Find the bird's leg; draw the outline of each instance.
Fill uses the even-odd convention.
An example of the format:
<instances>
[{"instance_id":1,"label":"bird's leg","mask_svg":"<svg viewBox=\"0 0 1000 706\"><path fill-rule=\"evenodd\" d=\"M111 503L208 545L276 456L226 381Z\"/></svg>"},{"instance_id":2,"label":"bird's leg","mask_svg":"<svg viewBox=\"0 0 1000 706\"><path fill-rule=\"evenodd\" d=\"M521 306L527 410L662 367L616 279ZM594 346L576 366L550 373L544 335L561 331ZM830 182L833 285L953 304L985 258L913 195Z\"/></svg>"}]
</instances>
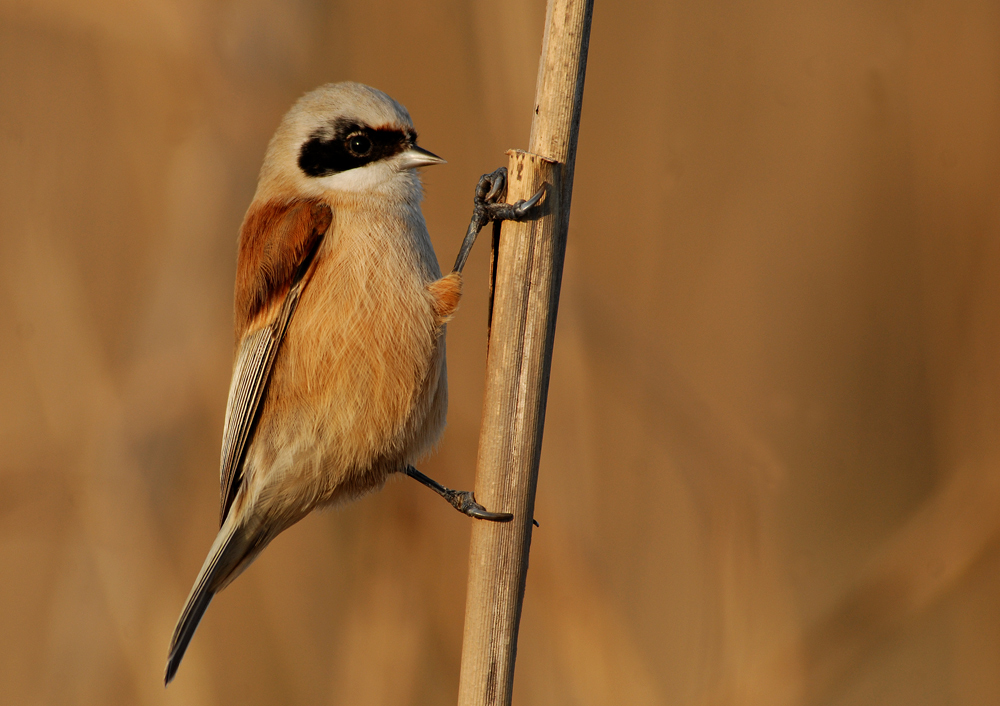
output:
<instances>
[{"instance_id":1,"label":"bird's leg","mask_svg":"<svg viewBox=\"0 0 1000 706\"><path fill-rule=\"evenodd\" d=\"M513 519L513 515L509 513L498 513L490 512L477 503L471 491L458 491L449 489L420 472L409 464L404 471L406 475L416 480L440 495L459 511L473 518L499 522L507 522Z\"/></svg>"},{"instance_id":2,"label":"bird's leg","mask_svg":"<svg viewBox=\"0 0 1000 706\"><path fill-rule=\"evenodd\" d=\"M514 204L508 204L500 201L506 195L507 169L502 167L493 172L482 176L477 185L474 198L474 208L469 227L452 271L460 273L463 269L479 232L487 223L508 220L520 221L526 217L530 209L540 202L544 192L544 187L527 200L520 200Z\"/></svg>"},{"instance_id":3,"label":"bird's leg","mask_svg":"<svg viewBox=\"0 0 1000 706\"><path fill-rule=\"evenodd\" d=\"M427 286L434 296L435 312L442 323L448 320L457 306L461 293L461 274L480 230L492 220L497 226L503 220L522 220L541 199L544 193L544 187L527 200L520 200L514 204L508 204L501 201L506 192L507 168L501 167L493 172L482 176L477 185L474 198L474 211L452 273ZM447 488L420 472L411 465L407 465L404 472L441 496L460 512L474 518L498 522L507 522L513 519L513 514L490 512L477 503L471 491L458 491ZM494 241L498 237L495 230Z\"/></svg>"}]
</instances>

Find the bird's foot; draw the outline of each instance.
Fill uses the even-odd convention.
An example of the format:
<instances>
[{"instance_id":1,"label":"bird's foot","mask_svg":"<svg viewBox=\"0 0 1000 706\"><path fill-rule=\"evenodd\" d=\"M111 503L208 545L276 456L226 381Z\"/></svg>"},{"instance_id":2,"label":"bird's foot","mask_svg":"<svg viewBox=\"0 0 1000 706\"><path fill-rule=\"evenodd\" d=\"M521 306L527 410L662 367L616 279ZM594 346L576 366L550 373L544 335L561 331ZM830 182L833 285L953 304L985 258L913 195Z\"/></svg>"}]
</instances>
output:
<instances>
[{"instance_id":1,"label":"bird's foot","mask_svg":"<svg viewBox=\"0 0 1000 706\"><path fill-rule=\"evenodd\" d=\"M501 167L491 173L482 176L477 185L474 198L474 208L469 227L454 266L454 271L461 272L465 265L472 247L480 230L491 221L497 222L507 220L519 221L526 218L531 208L538 204L544 193L544 187L538 190L529 200L520 200L514 204L509 204L502 201L506 193L507 181L507 168Z\"/></svg>"},{"instance_id":2,"label":"bird's foot","mask_svg":"<svg viewBox=\"0 0 1000 706\"><path fill-rule=\"evenodd\" d=\"M507 522L513 519L513 515L509 513L500 513L488 511L475 500L474 495L471 491L460 491L449 489L420 472L412 466L407 466L404 473L429 488L441 496L460 512L473 518L497 522Z\"/></svg>"}]
</instances>

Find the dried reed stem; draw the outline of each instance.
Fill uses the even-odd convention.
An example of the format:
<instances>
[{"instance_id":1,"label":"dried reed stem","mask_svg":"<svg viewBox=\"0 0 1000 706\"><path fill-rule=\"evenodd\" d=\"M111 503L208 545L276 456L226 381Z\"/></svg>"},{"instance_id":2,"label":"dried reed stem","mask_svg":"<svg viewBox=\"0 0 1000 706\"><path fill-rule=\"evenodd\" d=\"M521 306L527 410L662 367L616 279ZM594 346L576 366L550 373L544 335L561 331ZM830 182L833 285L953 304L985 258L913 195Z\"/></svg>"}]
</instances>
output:
<instances>
[{"instance_id":1,"label":"dried reed stem","mask_svg":"<svg viewBox=\"0 0 1000 706\"><path fill-rule=\"evenodd\" d=\"M508 202L529 198L541 185L547 186L539 218L521 223L505 222L497 255L494 301L483 420L477 468L476 498L490 509L515 513L513 522L505 524L476 522L472 535L468 594L459 695L459 706L510 705L518 628L528 563L536 482L540 455L550 366L564 256L593 0L549 0L530 140L530 153L513 150L510 154Z\"/></svg>"}]
</instances>

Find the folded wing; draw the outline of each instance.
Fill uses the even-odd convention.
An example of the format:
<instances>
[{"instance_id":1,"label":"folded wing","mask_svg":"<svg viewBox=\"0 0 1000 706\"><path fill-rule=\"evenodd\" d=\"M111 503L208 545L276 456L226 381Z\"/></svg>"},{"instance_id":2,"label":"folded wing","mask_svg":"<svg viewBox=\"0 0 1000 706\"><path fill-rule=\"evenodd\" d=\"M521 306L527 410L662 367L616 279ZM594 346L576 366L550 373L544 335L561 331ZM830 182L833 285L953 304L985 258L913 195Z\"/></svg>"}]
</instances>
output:
<instances>
[{"instance_id":1,"label":"folded wing","mask_svg":"<svg viewBox=\"0 0 1000 706\"><path fill-rule=\"evenodd\" d=\"M333 213L329 205L318 201L301 200L282 204L266 203L251 209L244 222L240 235L235 306L238 347L225 419L221 464L221 501L220 526L224 523L243 479L243 465L276 356L302 293L308 282L317 251L333 220Z\"/></svg>"}]
</instances>

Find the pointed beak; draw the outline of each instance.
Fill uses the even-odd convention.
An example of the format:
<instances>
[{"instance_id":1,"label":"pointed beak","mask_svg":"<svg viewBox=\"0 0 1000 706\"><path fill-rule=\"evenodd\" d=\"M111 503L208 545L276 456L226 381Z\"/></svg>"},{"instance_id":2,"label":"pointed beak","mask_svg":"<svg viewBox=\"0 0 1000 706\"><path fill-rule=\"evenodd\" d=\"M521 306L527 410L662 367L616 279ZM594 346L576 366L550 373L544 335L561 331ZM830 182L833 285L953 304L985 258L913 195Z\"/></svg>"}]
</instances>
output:
<instances>
[{"instance_id":1,"label":"pointed beak","mask_svg":"<svg viewBox=\"0 0 1000 706\"><path fill-rule=\"evenodd\" d=\"M402 169L410 169L420 167L446 163L445 160L424 149L417 146L413 145L400 155L400 163Z\"/></svg>"}]
</instances>

